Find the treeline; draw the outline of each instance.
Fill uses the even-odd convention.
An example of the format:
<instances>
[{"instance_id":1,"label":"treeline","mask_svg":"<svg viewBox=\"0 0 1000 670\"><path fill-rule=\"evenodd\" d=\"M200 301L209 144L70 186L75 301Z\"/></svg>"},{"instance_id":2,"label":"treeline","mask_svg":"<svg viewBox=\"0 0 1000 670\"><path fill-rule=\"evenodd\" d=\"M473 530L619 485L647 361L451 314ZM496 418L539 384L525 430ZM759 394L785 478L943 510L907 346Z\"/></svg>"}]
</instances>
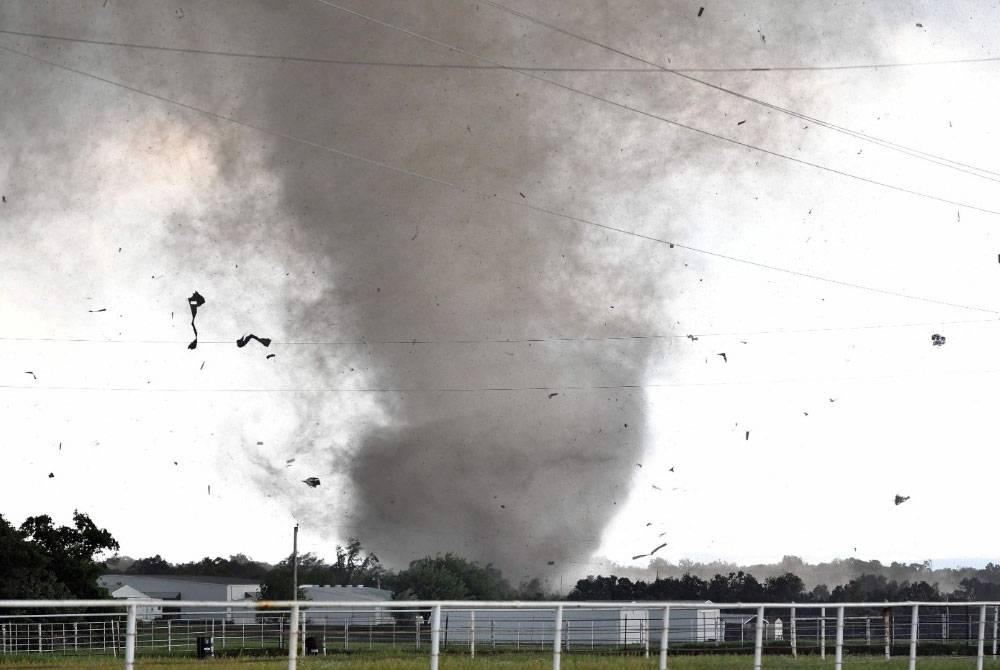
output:
<instances>
[{"instance_id":1,"label":"treeline","mask_svg":"<svg viewBox=\"0 0 1000 670\"><path fill-rule=\"evenodd\" d=\"M580 580L566 599L581 601L593 600L626 601L652 600L663 601L675 600L712 601L718 603L787 602L810 603L839 602L926 601L946 602L1000 599L1000 566L989 563L979 576L961 579L958 589L943 592L936 583L891 580L882 575L862 575L830 590L826 585L818 585L807 591L802 578L790 573L759 581L751 574L740 571L725 575L717 574L708 580L692 575L662 578L649 582L614 576L593 576Z\"/></svg>"}]
</instances>

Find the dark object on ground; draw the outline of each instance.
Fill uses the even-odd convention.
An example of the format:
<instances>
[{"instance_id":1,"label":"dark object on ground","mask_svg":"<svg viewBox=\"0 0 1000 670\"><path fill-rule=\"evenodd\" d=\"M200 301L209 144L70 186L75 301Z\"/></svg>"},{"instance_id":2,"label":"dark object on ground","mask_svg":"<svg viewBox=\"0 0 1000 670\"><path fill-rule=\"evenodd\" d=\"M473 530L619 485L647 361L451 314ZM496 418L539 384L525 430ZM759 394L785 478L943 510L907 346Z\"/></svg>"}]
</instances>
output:
<instances>
[{"instance_id":1,"label":"dark object on ground","mask_svg":"<svg viewBox=\"0 0 1000 670\"><path fill-rule=\"evenodd\" d=\"M318 487L321 483L318 477L310 477L305 480L302 480L304 483L313 488Z\"/></svg>"}]
</instances>

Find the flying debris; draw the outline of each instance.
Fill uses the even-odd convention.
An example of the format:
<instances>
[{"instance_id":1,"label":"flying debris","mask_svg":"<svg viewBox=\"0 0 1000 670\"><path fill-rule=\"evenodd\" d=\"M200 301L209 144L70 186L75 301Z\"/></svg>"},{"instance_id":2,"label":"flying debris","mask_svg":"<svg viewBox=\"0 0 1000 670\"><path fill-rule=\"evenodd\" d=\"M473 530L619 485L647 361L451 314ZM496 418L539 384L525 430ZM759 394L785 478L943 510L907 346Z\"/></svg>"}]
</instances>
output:
<instances>
[{"instance_id":1,"label":"flying debris","mask_svg":"<svg viewBox=\"0 0 1000 670\"><path fill-rule=\"evenodd\" d=\"M547 560L547 565L552 566L553 566L555 565L555 561L550 561L552 560L548 561Z\"/></svg>"},{"instance_id":2,"label":"flying debris","mask_svg":"<svg viewBox=\"0 0 1000 670\"><path fill-rule=\"evenodd\" d=\"M549 394L548 393L548 398L551 399L559 395L559 393L558 392L554 392Z\"/></svg>"},{"instance_id":3,"label":"flying debris","mask_svg":"<svg viewBox=\"0 0 1000 670\"><path fill-rule=\"evenodd\" d=\"M54 478L54 473L50 472L48 475L48 478Z\"/></svg>"},{"instance_id":4,"label":"flying debris","mask_svg":"<svg viewBox=\"0 0 1000 670\"><path fill-rule=\"evenodd\" d=\"M723 353L718 353L717 356L721 356L724 361L724 362L728 362L727 356L725 352L721 352Z\"/></svg>"},{"instance_id":5,"label":"flying debris","mask_svg":"<svg viewBox=\"0 0 1000 670\"><path fill-rule=\"evenodd\" d=\"M632 556L632 560L636 560L643 557L649 556L649 554L638 554L640 555L636 555Z\"/></svg>"},{"instance_id":6,"label":"flying debris","mask_svg":"<svg viewBox=\"0 0 1000 670\"><path fill-rule=\"evenodd\" d=\"M500 504L500 508L502 509L506 509L506 506L504 504Z\"/></svg>"},{"instance_id":7,"label":"flying debris","mask_svg":"<svg viewBox=\"0 0 1000 670\"><path fill-rule=\"evenodd\" d=\"M742 125L747 121L743 120L737 123L738 127L740 125Z\"/></svg>"},{"instance_id":8,"label":"flying debris","mask_svg":"<svg viewBox=\"0 0 1000 670\"><path fill-rule=\"evenodd\" d=\"M932 340L932 346L942 346L945 344L946 338L939 334L933 334L931 338Z\"/></svg>"},{"instance_id":9,"label":"flying debris","mask_svg":"<svg viewBox=\"0 0 1000 670\"><path fill-rule=\"evenodd\" d=\"M705 7L700 7L698 12L697 16L700 17L703 15Z\"/></svg>"},{"instance_id":10,"label":"flying debris","mask_svg":"<svg viewBox=\"0 0 1000 670\"><path fill-rule=\"evenodd\" d=\"M211 485L208 485L207 488L208 495L211 495Z\"/></svg>"},{"instance_id":11,"label":"flying debris","mask_svg":"<svg viewBox=\"0 0 1000 670\"><path fill-rule=\"evenodd\" d=\"M318 487L321 482L317 477L310 477L305 480L302 480L303 482L312 488Z\"/></svg>"},{"instance_id":12,"label":"flying debris","mask_svg":"<svg viewBox=\"0 0 1000 670\"><path fill-rule=\"evenodd\" d=\"M275 357L277 355L272 353L273 354L268 354L266 357L266 359L270 359Z\"/></svg>"},{"instance_id":13,"label":"flying debris","mask_svg":"<svg viewBox=\"0 0 1000 670\"><path fill-rule=\"evenodd\" d=\"M96 313L105 312L107 311L106 308L99 308L101 309L92 310L88 310L89 313Z\"/></svg>"},{"instance_id":14,"label":"flying debris","mask_svg":"<svg viewBox=\"0 0 1000 670\"><path fill-rule=\"evenodd\" d=\"M196 290L188 299L192 317L191 324L194 334L194 338L188 346L189 350L193 350L197 347L198 339L198 334L195 324L195 320L198 308L204 304L205 304L205 300Z\"/></svg>"},{"instance_id":15,"label":"flying debris","mask_svg":"<svg viewBox=\"0 0 1000 670\"><path fill-rule=\"evenodd\" d=\"M652 525L652 522L647 522L646 525L646 527L648 527Z\"/></svg>"},{"instance_id":16,"label":"flying debris","mask_svg":"<svg viewBox=\"0 0 1000 670\"><path fill-rule=\"evenodd\" d=\"M237 340L236 343L239 348L246 346L251 340L256 340L265 347L269 347L271 340L270 338L261 338L253 334L246 334Z\"/></svg>"},{"instance_id":17,"label":"flying debris","mask_svg":"<svg viewBox=\"0 0 1000 670\"><path fill-rule=\"evenodd\" d=\"M894 500L896 506L897 504L897 506L910 499L910 496L903 496L896 494Z\"/></svg>"},{"instance_id":18,"label":"flying debris","mask_svg":"<svg viewBox=\"0 0 1000 670\"><path fill-rule=\"evenodd\" d=\"M644 467L643 466L642 463L636 463L635 465L640 468Z\"/></svg>"},{"instance_id":19,"label":"flying debris","mask_svg":"<svg viewBox=\"0 0 1000 670\"><path fill-rule=\"evenodd\" d=\"M662 491L662 488L654 484L653 486L652 484L652 488L659 491Z\"/></svg>"},{"instance_id":20,"label":"flying debris","mask_svg":"<svg viewBox=\"0 0 1000 670\"><path fill-rule=\"evenodd\" d=\"M689 334L685 336L692 341L697 341L699 338L696 336Z\"/></svg>"},{"instance_id":21,"label":"flying debris","mask_svg":"<svg viewBox=\"0 0 1000 670\"><path fill-rule=\"evenodd\" d=\"M33 378L33 379L37 380L37 377L33 371L25 371L25 374L30 374Z\"/></svg>"},{"instance_id":22,"label":"flying debris","mask_svg":"<svg viewBox=\"0 0 1000 670\"><path fill-rule=\"evenodd\" d=\"M745 440L748 441L749 439L749 437L750 431L746 430L748 431L745 431Z\"/></svg>"},{"instance_id":23,"label":"flying debris","mask_svg":"<svg viewBox=\"0 0 1000 670\"><path fill-rule=\"evenodd\" d=\"M293 457L286 460L286 466L287 466L291 467L292 462L293 464L296 459Z\"/></svg>"},{"instance_id":24,"label":"flying debris","mask_svg":"<svg viewBox=\"0 0 1000 670\"><path fill-rule=\"evenodd\" d=\"M649 555L651 556L664 547L667 546L667 543L662 543L656 547L651 551Z\"/></svg>"},{"instance_id":25,"label":"flying debris","mask_svg":"<svg viewBox=\"0 0 1000 670\"><path fill-rule=\"evenodd\" d=\"M672 466L669 468L669 472L674 472L675 470L674 466Z\"/></svg>"}]
</instances>

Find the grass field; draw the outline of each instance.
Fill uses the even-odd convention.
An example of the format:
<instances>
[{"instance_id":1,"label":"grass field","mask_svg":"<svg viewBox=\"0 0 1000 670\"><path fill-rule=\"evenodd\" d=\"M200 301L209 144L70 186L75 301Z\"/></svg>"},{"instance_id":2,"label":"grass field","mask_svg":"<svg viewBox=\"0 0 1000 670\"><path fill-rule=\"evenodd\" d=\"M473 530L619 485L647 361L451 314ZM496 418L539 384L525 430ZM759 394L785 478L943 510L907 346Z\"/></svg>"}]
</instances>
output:
<instances>
[{"instance_id":1,"label":"grass field","mask_svg":"<svg viewBox=\"0 0 1000 670\"><path fill-rule=\"evenodd\" d=\"M304 670L427 670L430 658L422 655L386 656L366 656L339 655L299 659L298 666ZM201 669L207 670L285 670L288 660L251 658L235 659L208 659L140 657L136 662L136 669L163 670ZM544 654L510 654L480 656L472 660L468 656L446 655L440 658L440 670L473 670L502 668L506 670L541 670L552 666L551 656ZM122 659L44 655L33 657L0 657L0 668L8 669L23 668L34 670L50 669L115 670L125 667ZM568 670L649 670L657 667L657 657L601 656L578 654L564 654L561 665ZM754 658L750 655L687 655L670 657L668 667L677 670L751 670ZM832 655L823 660L817 657L764 656L763 667L787 670L833 670L834 662ZM897 658L887 661L877 656L858 656L844 658L844 667L871 670L903 670L908 667L906 658ZM917 667L923 670L970 670L976 667L976 659L967 657L926 657L917 659ZM987 657L984 667L1000 670L1000 661Z\"/></svg>"}]
</instances>

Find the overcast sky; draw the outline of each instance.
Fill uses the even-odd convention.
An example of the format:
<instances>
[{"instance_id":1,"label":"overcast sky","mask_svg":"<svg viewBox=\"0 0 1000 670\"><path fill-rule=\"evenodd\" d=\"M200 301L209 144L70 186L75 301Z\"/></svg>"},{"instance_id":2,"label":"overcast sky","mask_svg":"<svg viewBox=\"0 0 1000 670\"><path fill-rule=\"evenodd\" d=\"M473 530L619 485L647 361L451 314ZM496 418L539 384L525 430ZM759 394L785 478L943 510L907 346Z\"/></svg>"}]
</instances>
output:
<instances>
[{"instance_id":1,"label":"overcast sky","mask_svg":"<svg viewBox=\"0 0 1000 670\"><path fill-rule=\"evenodd\" d=\"M831 67L990 58L1000 21L991 3L528 2L390 1L212 2L84 0L0 4L0 193L0 400L3 422L0 513L13 522L45 512L66 523L76 507L113 532L126 554L182 560L241 552L272 562L288 554L291 525L300 521L302 548L327 555L351 534L394 566L442 550L500 564L512 577L584 574L599 556L626 563L666 541L656 557L764 561L791 554L814 560L853 556L887 561L994 555L984 516L995 503L998 300L997 94L995 61L870 68ZM194 350L188 296L202 294ZM271 346L234 344L246 332L273 339Z\"/></svg>"}]
</instances>

